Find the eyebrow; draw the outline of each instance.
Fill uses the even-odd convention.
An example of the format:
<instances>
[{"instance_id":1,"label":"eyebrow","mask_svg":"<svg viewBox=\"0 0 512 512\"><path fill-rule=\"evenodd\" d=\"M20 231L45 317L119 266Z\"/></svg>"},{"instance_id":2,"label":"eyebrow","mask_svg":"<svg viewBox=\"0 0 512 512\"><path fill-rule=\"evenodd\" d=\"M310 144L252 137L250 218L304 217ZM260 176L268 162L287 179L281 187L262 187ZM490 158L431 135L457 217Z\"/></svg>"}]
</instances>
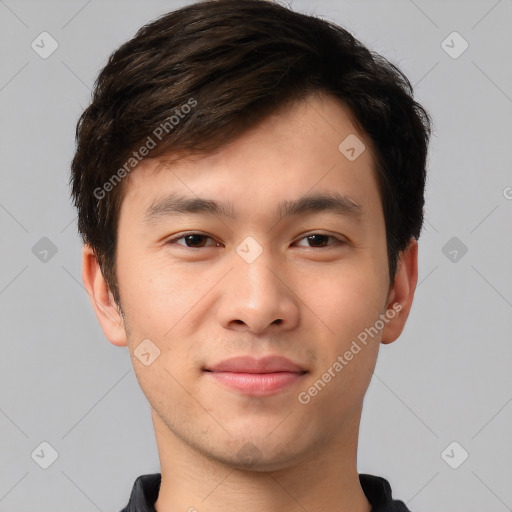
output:
<instances>
[{"instance_id":1,"label":"eyebrow","mask_svg":"<svg viewBox=\"0 0 512 512\"><path fill-rule=\"evenodd\" d=\"M331 213L361 221L363 214L363 208L348 196L337 193L318 193L303 196L295 200L287 200L278 205L275 212L278 222L287 217L299 215L321 213ZM236 218L232 202L222 203L211 199L195 197L189 197L172 193L152 203L146 211L143 218L144 223L149 224L165 217L183 214L197 214Z\"/></svg>"}]
</instances>

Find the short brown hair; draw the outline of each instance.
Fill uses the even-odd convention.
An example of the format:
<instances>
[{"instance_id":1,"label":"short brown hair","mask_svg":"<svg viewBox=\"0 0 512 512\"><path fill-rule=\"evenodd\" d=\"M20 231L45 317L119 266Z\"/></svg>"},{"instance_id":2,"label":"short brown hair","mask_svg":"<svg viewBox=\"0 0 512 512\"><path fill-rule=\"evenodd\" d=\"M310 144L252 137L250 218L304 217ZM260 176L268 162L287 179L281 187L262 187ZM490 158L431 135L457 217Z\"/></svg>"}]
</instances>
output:
<instances>
[{"instance_id":1,"label":"short brown hair","mask_svg":"<svg viewBox=\"0 0 512 512\"><path fill-rule=\"evenodd\" d=\"M135 36L112 54L96 80L92 101L78 121L76 132L76 150L71 167L72 196L78 211L78 228L84 242L92 247L115 300L119 304L115 264L118 218L126 176L140 158L167 155L206 155L224 146L280 108L319 92L329 92L349 107L359 128L367 135L376 156L377 176L385 220L390 280L394 280L399 252L405 249L411 237L418 238L422 227L427 150L431 130L429 114L413 98L411 83L398 68L380 55L369 50L342 27L319 18L295 12L284 6L264 0L211 0L194 3L169 13L142 27Z\"/></svg>"}]
</instances>

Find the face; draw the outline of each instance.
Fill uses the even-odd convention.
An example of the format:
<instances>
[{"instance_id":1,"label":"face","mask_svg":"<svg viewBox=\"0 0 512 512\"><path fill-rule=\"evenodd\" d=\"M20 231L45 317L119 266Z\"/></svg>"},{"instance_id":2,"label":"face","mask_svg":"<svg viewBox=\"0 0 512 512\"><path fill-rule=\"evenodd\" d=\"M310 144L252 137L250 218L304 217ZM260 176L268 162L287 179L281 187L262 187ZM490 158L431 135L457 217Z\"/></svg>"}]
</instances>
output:
<instances>
[{"instance_id":1,"label":"face","mask_svg":"<svg viewBox=\"0 0 512 512\"><path fill-rule=\"evenodd\" d=\"M279 469L344 440L357 431L363 400L376 362L383 329L389 329L398 313L391 307L384 218L372 158L367 140L351 123L348 109L331 96L317 96L278 113L218 152L205 158L182 160L167 167L157 160L145 160L130 174L120 212L118 231L117 275L124 318L120 336L103 326L108 338L115 344L128 346L137 378L152 408L157 436L174 436L191 447L229 465L264 470ZM217 364L236 356L250 356L257 360L269 356L283 356L296 365L295 369L277 365L258 375L232 371L211 371ZM367 146L355 160L350 150L343 152L338 147L351 133ZM206 208L199 200L211 201Z\"/></svg>"}]
</instances>

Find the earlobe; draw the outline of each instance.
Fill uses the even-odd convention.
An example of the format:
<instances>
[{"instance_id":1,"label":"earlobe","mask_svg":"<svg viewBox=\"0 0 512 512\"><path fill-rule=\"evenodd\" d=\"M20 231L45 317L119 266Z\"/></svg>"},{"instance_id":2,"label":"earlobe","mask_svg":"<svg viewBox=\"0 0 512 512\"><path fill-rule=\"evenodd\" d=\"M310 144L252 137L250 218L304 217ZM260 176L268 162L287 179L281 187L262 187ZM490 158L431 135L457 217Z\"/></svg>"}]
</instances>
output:
<instances>
[{"instance_id":1,"label":"earlobe","mask_svg":"<svg viewBox=\"0 0 512 512\"><path fill-rule=\"evenodd\" d=\"M412 238L406 248L400 255L395 276L394 282L389 295L389 300L386 312L386 316L389 320L384 327L382 333L381 343L386 344L392 343L399 337L403 330L411 308L417 283L418 271L417 252L418 254L418 244L416 239Z\"/></svg>"},{"instance_id":2,"label":"earlobe","mask_svg":"<svg viewBox=\"0 0 512 512\"><path fill-rule=\"evenodd\" d=\"M107 339L114 345L119 346L127 346L127 341L124 320L121 314L119 307L115 301L106 281L103 276L98 261L94 252L88 244L84 244L82 250L82 279L97 318Z\"/></svg>"}]
</instances>

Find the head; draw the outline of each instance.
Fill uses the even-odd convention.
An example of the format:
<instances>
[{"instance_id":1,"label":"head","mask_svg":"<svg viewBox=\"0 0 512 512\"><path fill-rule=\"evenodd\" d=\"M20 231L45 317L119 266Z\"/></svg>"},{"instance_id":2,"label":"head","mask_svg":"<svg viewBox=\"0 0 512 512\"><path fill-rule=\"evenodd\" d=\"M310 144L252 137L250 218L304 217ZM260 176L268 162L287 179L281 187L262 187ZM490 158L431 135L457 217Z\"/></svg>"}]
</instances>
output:
<instances>
[{"instance_id":1,"label":"head","mask_svg":"<svg viewBox=\"0 0 512 512\"><path fill-rule=\"evenodd\" d=\"M300 363L306 372L300 392L306 390L368 329L397 302L401 304L361 349L367 354L347 364L314 401L294 403L299 413L273 437L281 459L266 439L261 467L280 467L294 450L311 451L323 439L335 437L343 427L343 418L356 417L373 370L379 343L394 341L403 329L416 283L416 243L422 228L427 149L430 132L429 114L413 99L411 84L397 67L367 48L340 26L264 0L217 0L191 4L151 22L112 54L96 81L92 102L77 123L77 148L72 164L72 195L78 211L78 226L84 242L83 278L104 331L112 344L129 346L137 376L160 422L182 439L226 461L250 440L262 440L275 425L285 396L243 398L206 379L205 367L233 355L278 353ZM150 366L142 365L135 351L146 338L161 352ZM304 431L302 448L282 447L282 440ZM282 217L287 205L304 196L316 195ZM344 140L356 141L357 159L348 159ZM215 417L227 417L235 410L241 414L220 427ZM185 205L170 202L168 195L196 200ZM188 232L201 233L180 244L176 235ZM341 204L321 197L329 194L345 199ZM198 404L210 403L212 414L207 415ZM325 425L328 416L342 418L338 423ZM244 259L244 250L257 257ZM212 202L225 204L225 212Z\"/></svg>"}]
</instances>

